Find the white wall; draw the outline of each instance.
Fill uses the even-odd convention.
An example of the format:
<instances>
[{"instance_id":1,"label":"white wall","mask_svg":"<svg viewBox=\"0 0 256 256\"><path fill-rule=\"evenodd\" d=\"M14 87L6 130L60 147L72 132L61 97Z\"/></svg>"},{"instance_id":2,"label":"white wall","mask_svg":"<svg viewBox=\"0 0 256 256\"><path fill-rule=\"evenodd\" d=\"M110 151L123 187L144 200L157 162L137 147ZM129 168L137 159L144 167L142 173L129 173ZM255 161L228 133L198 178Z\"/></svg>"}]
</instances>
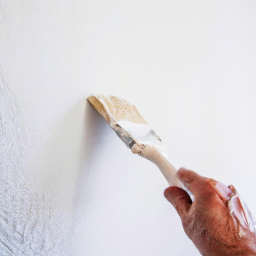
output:
<instances>
[{"instance_id":1,"label":"white wall","mask_svg":"<svg viewBox=\"0 0 256 256\"><path fill-rule=\"evenodd\" d=\"M172 161L176 167L184 166L228 184L234 184L256 215L255 193L256 167L256 86L256 35L256 5L254 0L205 1L201 0L156 0L124 1L108 0L88 1L82 0L64 1L0 0L0 133L0 255L22 255L151 256L195 256L200 255L183 232L180 221L174 209L163 197L163 190L168 186L155 166L130 152L100 116L86 103L86 96L95 93L112 94L123 97L136 105L145 118L162 138L169 149Z\"/></svg>"}]
</instances>

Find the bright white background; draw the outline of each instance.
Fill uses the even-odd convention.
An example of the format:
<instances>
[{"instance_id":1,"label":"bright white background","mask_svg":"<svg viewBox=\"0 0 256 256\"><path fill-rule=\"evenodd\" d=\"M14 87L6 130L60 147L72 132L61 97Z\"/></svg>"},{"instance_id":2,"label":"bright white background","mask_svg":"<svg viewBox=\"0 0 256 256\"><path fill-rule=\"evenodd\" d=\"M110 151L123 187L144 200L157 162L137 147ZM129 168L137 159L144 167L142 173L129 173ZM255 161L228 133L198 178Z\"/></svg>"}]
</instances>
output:
<instances>
[{"instance_id":1,"label":"bright white background","mask_svg":"<svg viewBox=\"0 0 256 256\"><path fill-rule=\"evenodd\" d=\"M198 256L199 254L183 231L180 221L175 211L162 195L167 183L153 164L131 153L97 113L86 103L86 97L93 93L112 94L122 97L135 104L145 118L162 138L169 150L172 161L176 167L185 166L202 174L235 186L255 214L256 170L256 2L252 0L205 1L201 0L131 0L127 1L107 0L18 1L0 0L0 9L0 200L0 255L18 255L133 256Z\"/></svg>"}]
</instances>

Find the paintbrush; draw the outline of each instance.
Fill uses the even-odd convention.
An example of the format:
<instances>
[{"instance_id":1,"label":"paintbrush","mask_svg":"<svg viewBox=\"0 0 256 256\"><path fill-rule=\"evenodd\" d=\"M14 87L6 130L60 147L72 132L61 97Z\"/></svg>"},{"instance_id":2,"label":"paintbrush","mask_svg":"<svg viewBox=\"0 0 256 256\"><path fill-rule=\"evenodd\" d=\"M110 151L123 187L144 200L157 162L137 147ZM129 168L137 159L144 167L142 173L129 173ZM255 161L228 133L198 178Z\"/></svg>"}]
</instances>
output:
<instances>
[{"instance_id":1,"label":"paintbrush","mask_svg":"<svg viewBox=\"0 0 256 256\"><path fill-rule=\"evenodd\" d=\"M167 151L159 136L158 137L138 111L135 106L130 104L125 100L119 97L111 96L106 97L102 95L88 96L88 100L92 105L104 118L110 126L117 134L126 145L130 148L132 152L141 156L149 160L158 166L170 186L177 186L184 189L183 185L177 177L177 171L170 162L167 157Z\"/></svg>"}]
</instances>

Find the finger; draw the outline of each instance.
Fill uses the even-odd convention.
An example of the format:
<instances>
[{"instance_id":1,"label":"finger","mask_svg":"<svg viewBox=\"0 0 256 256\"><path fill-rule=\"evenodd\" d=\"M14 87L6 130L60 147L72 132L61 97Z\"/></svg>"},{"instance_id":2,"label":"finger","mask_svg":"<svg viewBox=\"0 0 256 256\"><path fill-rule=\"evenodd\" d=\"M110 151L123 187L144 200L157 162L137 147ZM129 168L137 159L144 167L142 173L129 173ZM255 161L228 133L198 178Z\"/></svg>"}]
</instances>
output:
<instances>
[{"instance_id":1,"label":"finger","mask_svg":"<svg viewBox=\"0 0 256 256\"><path fill-rule=\"evenodd\" d=\"M187 189L191 191L195 196L197 195L199 191L203 190L199 188L202 186L204 181L206 179L195 172L194 172L183 167L179 169L177 173L178 177Z\"/></svg>"},{"instance_id":2,"label":"finger","mask_svg":"<svg viewBox=\"0 0 256 256\"><path fill-rule=\"evenodd\" d=\"M216 182L215 187L220 197L224 200L229 200L230 197L233 193L231 189L220 182Z\"/></svg>"},{"instance_id":3,"label":"finger","mask_svg":"<svg viewBox=\"0 0 256 256\"><path fill-rule=\"evenodd\" d=\"M230 190L231 189L222 183L213 179L209 178L208 179L208 183L206 180L206 184L208 185L212 185L211 186L216 193L217 191L217 193L222 201L226 201L229 200L230 196L234 193ZM209 190L209 189L210 188L206 189ZM207 178L206 179L207 181Z\"/></svg>"},{"instance_id":4,"label":"finger","mask_svg":"<svg viewBox=\"0 0 256 256\"><path fill-rule=\"evenodd\" d=\"M186 191L178 187L172 186L170 187L169 187L164 191L164 195L167 200L174 206L181 218L183 220L187 215L191 206L192 202L190 197Z\"/></svg>"},{"instance_id":5,"label":"finger","mask_svg":"<svg viewBox=\"0 0 256 256\"><path fill-rule=\"evenodd\" d=\"M206 203L212 204L212 200L216 200L216 195L223 201L227 201L233 193L230 188L219 182L213 179L201 176L195 172L194 172L183 167L179 169L177 174L179 178L183 183L185 187L191 191L194 195L195 196L195 200L199 198L204 199L202 198L207 198L207 199Z\"/></svg>"},{"instance_id":6,"label":"finger","mask_svg":"<svg viewBox=\"0 0 256 256\"><path fill-rule=\"evenodd\" d=\"M242 199L237 191L233 185L228 185L229 189L233 192L232 196L230 197L229 204L229 208L232 213L232 217L239 222L239 224L243 226L243 227L251 230L251 231L255 230L255 223L254 218L251 213L247 206Z\"/></svg>"},{"instance_id":7,"label":"finger","mask_svg":"<svg viewBox=\"0 0 256 256\"><path fill-rule=\"evenodd\" d=\"M234 194L238 194L238 193L234 186L233 185L229 185L228 187Z\"/></svg>"},{"instance_id":8,"label":"finger","mask_svg":"<svg viewBox=\"0 0 256 256\"><path fill-rule=\"evenodd\" d=\"M228 205L232 216L237 223L238 220L238 224L244 227L245 228L247 228L252 225L250 225L250 221L251 217L249 216L250 214L244 205L241 198L240 199L239 193L238 195L235 189L234 190L234 194L230 199ZM232 187L234 188L233 185Z\"/></svg>"}]
</instances>

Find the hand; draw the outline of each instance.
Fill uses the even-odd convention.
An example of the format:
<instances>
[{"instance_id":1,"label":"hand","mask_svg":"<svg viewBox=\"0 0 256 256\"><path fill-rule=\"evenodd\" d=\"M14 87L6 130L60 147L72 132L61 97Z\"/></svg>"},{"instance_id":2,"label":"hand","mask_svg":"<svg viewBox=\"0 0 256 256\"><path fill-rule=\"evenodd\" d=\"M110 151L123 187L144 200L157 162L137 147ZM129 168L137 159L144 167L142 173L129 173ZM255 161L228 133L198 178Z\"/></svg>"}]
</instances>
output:
<instances>
[{"instance_id":1,"label":"hand","mask_svg":"<svg viewBox=\"0 0 256 256\"><path fill-rule=\"evenodd\" d=\"M193 242L203 256L252 256L256 255L256 242L255 223L253 217L235 189L232 185L228 187L212 179L203 177L196 173L181 167L177 174L179 178L187 189L193 193L194 197L193 203L186 191L173 185L165 190L164 195L169 202L175 207L181 219L183 227L187 235Z\"/></svg>"}]
</instances>

